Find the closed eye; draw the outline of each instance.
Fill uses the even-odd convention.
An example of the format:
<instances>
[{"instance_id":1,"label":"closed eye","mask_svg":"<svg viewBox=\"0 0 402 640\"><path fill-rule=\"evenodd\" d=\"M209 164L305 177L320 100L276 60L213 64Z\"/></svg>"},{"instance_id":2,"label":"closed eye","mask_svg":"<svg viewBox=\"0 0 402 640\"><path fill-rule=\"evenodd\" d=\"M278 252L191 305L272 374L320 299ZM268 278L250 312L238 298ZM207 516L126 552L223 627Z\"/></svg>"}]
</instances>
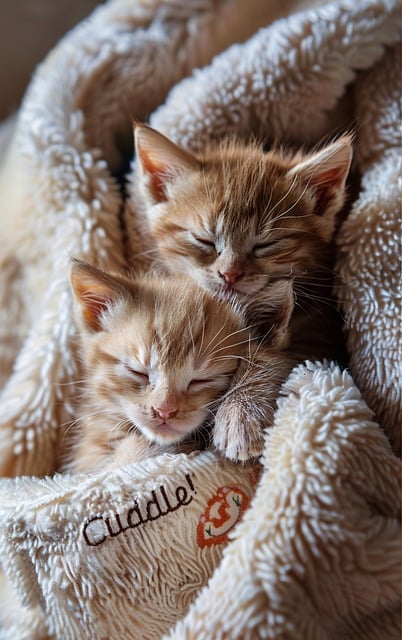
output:
<instances>
[{"instance_id":1,"label":"closed eye","mask_svg":"<svg viewBox=\"0 0 402 640\"><path fill-rule=\"evenodd\" d=\"M253 254L257 257L263 257L267 255L277 243L277 241L276 240L268 242L262 243L261 243L254 245L253 250Z\"/></svg>"},{"instance_id":2,"label":"closed eye","mask_svg":"<svg viewBox=\"0 0 402 640\"><path fill-rule=\"evenodd\" d=\"M204 250L209 252L213 250L215 250L215 242L207 238L202 237L198 236L193 236L194 242Z\"/></svg>"},{"instance_id":3,"label":"closed eye","mask_svg":"<svg viewBox=\"0 0 402 640\"><path fill-rule=\"evenodd\" d=\"M149 377L147 373L138 370L129 366L130 365L125 365L127 370L135 381L142 385L147 385L149 382Z\"/></svg>"},{"instance_id":4,"label":"closed eye","mask_svg":"<svg viewBox=\"0 0 402 640\"><path fill-rule=\"evenodd\" d=\"M214 381L211 379L203 378L205 379L192 379L188 385L187 391L196 391L200 390L205 387L212 385Z\"/></svg>"}]
</instances>

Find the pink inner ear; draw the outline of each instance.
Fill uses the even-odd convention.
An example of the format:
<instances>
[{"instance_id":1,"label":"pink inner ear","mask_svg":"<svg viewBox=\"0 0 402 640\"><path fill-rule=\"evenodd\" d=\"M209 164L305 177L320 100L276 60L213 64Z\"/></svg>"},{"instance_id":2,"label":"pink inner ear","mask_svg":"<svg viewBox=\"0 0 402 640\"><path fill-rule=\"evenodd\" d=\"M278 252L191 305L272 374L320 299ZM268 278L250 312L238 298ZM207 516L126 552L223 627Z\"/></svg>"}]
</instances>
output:
<instances>
[{"instance_id":1,"label":"pink inner ear","mask_svg":"<svg viewBox=\"0 0 402 640\"><path fill-rule=\"evenodd\" d=\"M160 202L167 200L166 196L165 183L166 181L164 176L160 173L155 173L150 174L150 184L154 197Z\"/></svg>"},{"instance_id":2,"label":"pink inner ear","mask_svg":"<svg viewBox=\"0 0 402 640\"><path fill-rule=\"evenodd\" d=\"M83 312L84 319L87 325L94 331L100 331L101 327L100 320L100 316L103 311L107 308L108 301L103 298L97 298L91 297L85 299L85 306Z\"/></svg>"},{"instance_id":3,"label":"pink inner ear","mask_svg":"<svg viewBox=\"0 0 402 640\"><path fill-rule=\"evenodd\" d=\"M323 186L321 187L332 188L337 187L343 182L345 172L344 167L334 167L311 177L310 184L311 184L317 187Z\"/></svg>"},{"instance_id":4,"label":"pink inner ear","mask_svg":"<svg viewBox=\"0 0 402 640\"><path fill-rule=\"evenodd\" d=\"M149 176L150 184L154 197L159 201L163 201L166 200L165 182L166 182L166 167L161 163L156 162L152 157L152 154L147 153L143 148L139 152L141 159L141 163L144 171Z\"/></svg>"},{"instance_id":5,"label":"pink inner ear","mask_svg":"<svg viewBox=\"0 0 402 640\"><path fill-rule=\"evenodd\" d=\"M309 184L314 187L317 197L317 202L315 208L314 213L318 215L324 213L333 196L334 191L340 187L344 178L344 167L335 167L311 177Z\"/></svg>"}]
</instances>

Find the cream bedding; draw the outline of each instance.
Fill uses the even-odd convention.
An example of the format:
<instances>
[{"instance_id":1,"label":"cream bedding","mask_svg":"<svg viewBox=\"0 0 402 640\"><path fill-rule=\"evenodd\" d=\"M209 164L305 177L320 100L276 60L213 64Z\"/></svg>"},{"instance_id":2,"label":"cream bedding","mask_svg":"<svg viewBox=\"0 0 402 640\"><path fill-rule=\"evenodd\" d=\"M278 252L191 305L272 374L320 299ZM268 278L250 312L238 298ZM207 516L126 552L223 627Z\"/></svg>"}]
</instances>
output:
<instances>
[{"instance_id":1,"label":"cream bedding","mask_svg":"<svg viewBox=\"0 0 402 640\"><path fill-rule=\"evenodd\" d=\"M265 2L254 0L110 0L63 39L36 71L16 120L7 127L14 135L0 143L0 204L11 223L3 235L0 258L0 472L7 477L0 480L0 562L4 572L0 592L0 638L120 639L191 638L359 639L400 638L401 577L400 466L401 366L400 198L401 194L400 84L400 4L392 0L336 1L329 3ZM66 441L66 424L75 417L78 368L68 269L70 255L122 265L125 247L120 221L135 216L131 199L125 198L117 177L130 172L127 163L132 151L131 117L142 121L150 115L150 123L191 150L233 130L241 136L251 132L297 144L313 144L347 128L356 132L355 170L362 177L348 217L338 235L337 269L341 282L339 298L351 361L350 373L329 362L300 364L284 386L260 465L237 466L210 451L158 457L98 476L56 474Z\"/></svg>"}]
</instances>

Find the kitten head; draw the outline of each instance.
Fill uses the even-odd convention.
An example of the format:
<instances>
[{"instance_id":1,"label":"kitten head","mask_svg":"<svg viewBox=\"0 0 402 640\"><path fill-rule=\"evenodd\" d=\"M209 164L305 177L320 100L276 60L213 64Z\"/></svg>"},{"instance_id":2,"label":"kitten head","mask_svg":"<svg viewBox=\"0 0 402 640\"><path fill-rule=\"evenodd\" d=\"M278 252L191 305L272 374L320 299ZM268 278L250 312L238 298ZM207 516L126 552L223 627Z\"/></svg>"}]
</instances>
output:
<instances>
[{"instance_id":1,"label":"kitten head","mask_svg":"<svg viewBox=\"0 0 402 640\"><path fill-rule=\"evenodd\" d=\"M337 214L345 200L345 183L351 161L352 149L350 136L345 136L315 153L287 156L278 150L265 153L256 145L230 141L208 150L202 155L195 156L182 149L158 132L145 125L136 125L135 140L138 163L138 187L144 200L147 223L163 260L171 271L186 273L204 287L216 293L232 292L249 295L261 289L276 278L296 277L327 263Z\"/></svg>"},{"instance_id":2,"label":"kitten head","mask_svg":"<svg viewBox=\"0 0 402 640\"><path fill-rule=\"evenodd\" d=\"M186 278L165 278L150 274L139 280L104 272L80 261L73 261L71 281L76 303L76 316L81 335L83 361L87 372L85 405L90 404L94 412L104 412L115 417L116 427L128 432L135 427L150 440L162 443L179 441L210 418L212 409L218 398L227 390L240 359L248 356L250 342L253 338L243 312L238 306L214 299L209 293ZM271 304L271 326L272 340L280 342L284 333L283 304L294 298L286 285L282 293L273 294L271 303L263 305L265 310Z\"/></svg>"}]
</instances>

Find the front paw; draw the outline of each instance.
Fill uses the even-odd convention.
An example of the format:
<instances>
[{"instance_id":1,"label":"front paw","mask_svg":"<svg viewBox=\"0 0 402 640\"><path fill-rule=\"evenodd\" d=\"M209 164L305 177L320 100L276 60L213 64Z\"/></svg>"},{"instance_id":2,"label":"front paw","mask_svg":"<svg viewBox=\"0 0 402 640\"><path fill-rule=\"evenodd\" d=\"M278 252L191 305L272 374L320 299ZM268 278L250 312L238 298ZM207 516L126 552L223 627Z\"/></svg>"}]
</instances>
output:
<instances>
[{"instance_id":1,"label":"front paw","mask_svg":"<svg viewBox=\"0 0 402 640\"><path fill-rule=\"evenodd\" d=\"M263 453L264 443L264 430L261 424L242 403L229 399L222 403L218 410L215 419L215 423L212 432L212 441L217 450L233 461L246 461L252 458L258 457Z\"/></svg>"}]
</instances>

